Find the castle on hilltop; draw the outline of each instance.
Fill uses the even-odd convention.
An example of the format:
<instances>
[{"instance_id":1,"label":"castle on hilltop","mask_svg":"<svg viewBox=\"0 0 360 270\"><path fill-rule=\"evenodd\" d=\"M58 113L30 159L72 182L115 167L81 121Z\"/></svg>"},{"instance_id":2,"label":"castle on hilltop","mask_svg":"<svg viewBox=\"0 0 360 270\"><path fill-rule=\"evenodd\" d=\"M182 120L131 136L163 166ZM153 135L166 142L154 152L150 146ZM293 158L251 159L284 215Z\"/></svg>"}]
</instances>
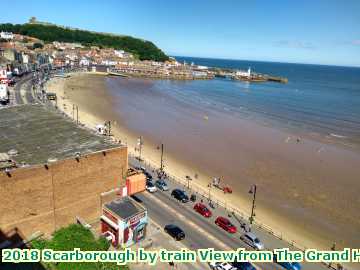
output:
<instances>
[{"instance_id":1,"label":"castle on hilltop","mask_svg":"<svg viewBox=\"0 0 360 270\"><path fill-rule=\"evenodd\" d=\"M33 16L33 17L30 18L28 23L31 24L35 24L48 25L59 26L57 25L52 23L46 22L42 22L37 20L37 18ZM61 27L63 27L62 25Z\"/></svg>"}]
</instances>

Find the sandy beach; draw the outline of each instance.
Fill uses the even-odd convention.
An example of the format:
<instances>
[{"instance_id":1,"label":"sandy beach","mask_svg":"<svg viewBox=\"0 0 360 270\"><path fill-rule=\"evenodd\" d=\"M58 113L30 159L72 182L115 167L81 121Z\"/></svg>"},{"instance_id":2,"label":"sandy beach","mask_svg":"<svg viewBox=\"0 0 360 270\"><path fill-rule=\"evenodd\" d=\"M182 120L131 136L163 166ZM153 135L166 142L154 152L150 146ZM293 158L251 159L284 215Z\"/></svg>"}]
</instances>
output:
<instances>
[{"instance_id":1,"label":"sandy beach","mask_svg":"<svg viewBox=\"0 0 360 270\"><path fill-rule=\"evenodd\" d=\"M165 151L165 169L171 174L183 179L189 174L194 180L190 184L208 193L207 185L214 176L222 176L234 191L231 195L212 189L211 195L248 214L251 208L251 198L248 192L250 186L256 182L259 192L256 211L256 220L267 225L277 232L281 232L286 239L294 240L304 247L329 249L334 241L341 247L349 247L358 248L360 244L360 214L359 210L360 200L358 193L360 189L360 156L359 152L326 143L301 135L301 141L296 141L300 134L293 134L267 126L261 126L248 120L240 119L237 126L232 125L233 118L213 113L178 107L178 112L184 110L184 115L173 115L163 116L158 112L148 111L154 107L166 105L162 97L157 99L159 104L153 104L156 96L147 105L145 101L125 99L126 105L122 103L121 96L115 101L108 89L111 79L102 75L77 73L68 78L53 78L45 85L48 90L57 94L59 108L73 119L73 104L79 107L79 121L91 128L110 120L115 138L128 145L130 154L138 154L135 150L137 138L141 135L144 139L143 158L158 166L160 162L160 153L157 146L164 142L166 146ZM179 134L182 122L187 119L187 125L194 125L192 130ZM159 119L149 118L151 114L159 113ZM146 91L147 87L146 81L141 87L141 91ZM146 126L142 130L140 125Z\"/></svg>"}]
</instances>

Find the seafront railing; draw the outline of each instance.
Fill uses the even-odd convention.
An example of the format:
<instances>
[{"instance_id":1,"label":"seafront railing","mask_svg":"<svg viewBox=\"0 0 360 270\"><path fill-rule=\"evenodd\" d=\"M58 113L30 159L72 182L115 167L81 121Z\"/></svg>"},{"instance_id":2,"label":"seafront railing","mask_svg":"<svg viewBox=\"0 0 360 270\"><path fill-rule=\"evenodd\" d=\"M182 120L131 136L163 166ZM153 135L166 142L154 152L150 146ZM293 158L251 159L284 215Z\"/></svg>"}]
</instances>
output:
<instances>
[{"instance_id":1,"label":"seafront railing","mask_svg":"<svg viewBox=\"0 0 360 270\"><path fill-rule=\"evenodd\" d=\"M248 213L244 210L241 210L225 200L222 200L217 196L212 193L209 198L209 191L205 187L201 187L198 185L193 185L195 184L188 185L188 180L181 178L170 173L166 172L167 179L182 186L192 194L199 196L204 200L211 201L215 206L224 208L228 213L235 215L237 219L240 219L247 222L250 217L250 213ZM286 242L290 245L304 251L307 248L296 241L286 237L282 232L277 232L269 226L261 222L254 220L252 225L259 228L264 230L268 233L281 240ZM155 162L154 163L148 160L143 159L140 163L154 171L155 173L158 169ZM129 157L138 160L138 157L132 153L129 153Z\"/></svg>"},{"instance_id":2,"label":"seafront railing","mask_svg":"<svg viewBox=\"0 0 360 270\"><path fill-rule=\"evenodd\" d=\"M209 198L209 191L204 187L195 184L189 185L187 180L179 177L167 172L164 170L166 174L166 179L184 187L190 194L194 194L204 200L210 201L218 207L222 207L238 221L249 222L250 214L226 201L222 200L217 196L212 194ZM308 248L302 244L281 232L275 230L266 224L257 220L254 220L251 226L262 230L276 238L287 243L288 246L295 248L304 252ZM133 153L129 152L129 158L137 160L139 164L143 165L151 170L155 172L159 170L159 166L156 165L156 162L146 159L139 160L138 156L134 155ZM340 264L334 265L336 264L329 265L329 263L321 262L321 263L329 268L335 270L340 269L345 270L345 268L341 268Z\"/></svg>"}]
</instances>

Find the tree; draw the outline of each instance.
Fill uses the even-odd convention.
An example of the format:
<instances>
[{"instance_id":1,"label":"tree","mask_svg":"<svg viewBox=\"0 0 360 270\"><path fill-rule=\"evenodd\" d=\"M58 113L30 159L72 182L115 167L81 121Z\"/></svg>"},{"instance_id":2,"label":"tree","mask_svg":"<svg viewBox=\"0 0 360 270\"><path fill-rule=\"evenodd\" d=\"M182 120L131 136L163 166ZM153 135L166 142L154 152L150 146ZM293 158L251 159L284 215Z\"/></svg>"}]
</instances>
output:
<instances>
[{"instance_id":1,"label":"tree","mask_svg":"<svg viewBox=\"0 0 360 270\"><path fill-rule=\"evenodd\" d=\"M43 48L43 44L41 43L34 43L33 45L33 49L39 48Z\"/></svg>"},{"instance_id":2,"label":"tree","mask_svg":"<svg viewBox=\"0 0 360 270\"><path fill-rule=\"evenodd\" d=\"M60 229L54 233L51 240L40 239L36 240L31 243L32 247L40 250L49 249L60 251L73 251L75 247L83 251L105 251L109 249L110 244L104 238L96 239L91 232L91 231L78 224L74 224L67 227ZM55 264L51 263L45 264L47 269L68 270L100 270L104 269L111 270L128 270L128 266L119 266L115 263L104 263L100 262L96 263L84 262L60 262Z\"/></svg>"},{"instance_id":3,"label":"tree","mask_svg":"<svg viewBox=\"0 0 360 270\"><path fill-rule=\"evenodd\" d=\"M154 44L152 42L128 36L123 36L100 33L93 32L82 30L65 28L54 25L30 24L15 24L15 25L7 23L8 24L0 24L0 31L7 31L37 38L46 42L60 41L65 42L77 42L87 46L100 46L106 48L120 49L138 56L140 60L145 60L164 61L168 60L168 56Z\"/></svg>"}]
</instances>

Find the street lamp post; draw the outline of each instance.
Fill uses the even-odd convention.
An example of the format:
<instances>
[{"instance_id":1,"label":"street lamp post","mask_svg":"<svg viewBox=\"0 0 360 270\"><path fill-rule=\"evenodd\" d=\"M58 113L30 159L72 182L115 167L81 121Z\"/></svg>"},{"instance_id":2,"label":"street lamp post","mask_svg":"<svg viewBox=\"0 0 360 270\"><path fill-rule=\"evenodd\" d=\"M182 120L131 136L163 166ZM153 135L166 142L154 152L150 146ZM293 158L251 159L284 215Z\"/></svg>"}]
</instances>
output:
<instances>
[{"instance_id":1,"label":"street lamp post","mask_svg":"<svg viewBox=\"0 0 360 270\"><path fill-rule=\"evenodd\" d=\"M77 104L76 107L76 123L79 124L79 112Z\"/></svg>"},{"instance_id":2,"label":"street lamp post","mask_svg":"<svg viewBox=\"0 0 360 270\"><path fill-rule=\"evenodd\" d=\"M161 171L163 171L164 165L163 157L164 153L164 144L161 144L161 168L160 166Z\"/></svg>"},{"instance_id":3,"label":"street lamp post","mask_svg":"<svg viewBox=\"0 0 360 270\"><path fill-rule=\"evenodd\" d=\"M335 251L336 249L336 242L334 242L331 248L331 251ZM329 268L333 267L332 266L332 262L329 262L328 267Z\"/></svg>"},{"instance_id":4,"label":"street lamp post","mask_svg":"<svg viewBox=\"0 0 360 270\"><path fill-rule=\"evenodd\" d=\"M109 120L104 123L105 129L105 133L107 136L111 136L111 120Z\"/></svg>"},{"instance_id":5,"label":"street lamp post","mask_svg":"<svg viewBox=\"0 0 360 270\"><path fill-rule=\"evenodd\" d=\"M253 194L253 198L252 205L251 215L249 219L250 224L252 224L255 216L255 211L256 195L257 187L255 183L254 185L252 185L249 191L250 194Z\"/></svg>"},{"instance_id":6,"label":"street lamp post","mask_svg":"<svg viewBox=\"0 0 360 270\"><path fill-rule=\"evenodd\" d=\"M209 198L209 202L211 202L211 191L212 185L211 181L208 185L209 191L209 195L208 193Z\"/></svg>"},{"instance_id":7,"label":"street lamp post","mask_svg":"<svg viewBox=\"0 0 360 270\"><path fill-rule=\"evenodd\" d=\"M143 144L142 136L141 135L138 139L138 144L137 142L139 149L139 155L138 160L141 161L142 146Z\"/></svg>"},{"instance_id":8,"label":"street lamp post","mask_svg":"<svg viewBox=\"0 0 360 270\"><path fill-rule=\"evenodd\" d=\"M108 136L111 136L111 122L109 119L108 124Z\"/></svg>"},{"instance_id":9,"label":"street lamp post","mask_svg":"<svg viewBox=\"0 0 360 270\"><path fill-rule=\"evenodd\" d=\"M190 181L193 179L191 177L187 175L186 177L187 183L187 188L190 189Z\"/></svg>"},{"instance_id":10,"label":"street lamp post","mask_svg":"<svg viewBox=\"0 0 360 270\"><path fill-rule=\"evenodd\" d=\"M157 149L161 148L160 149L161 151L160 162L160 172L163 172L164 165L163 162L164 146L164 144L162 143L160 148L158 145Z\"/></svg>"}]
</instances>

